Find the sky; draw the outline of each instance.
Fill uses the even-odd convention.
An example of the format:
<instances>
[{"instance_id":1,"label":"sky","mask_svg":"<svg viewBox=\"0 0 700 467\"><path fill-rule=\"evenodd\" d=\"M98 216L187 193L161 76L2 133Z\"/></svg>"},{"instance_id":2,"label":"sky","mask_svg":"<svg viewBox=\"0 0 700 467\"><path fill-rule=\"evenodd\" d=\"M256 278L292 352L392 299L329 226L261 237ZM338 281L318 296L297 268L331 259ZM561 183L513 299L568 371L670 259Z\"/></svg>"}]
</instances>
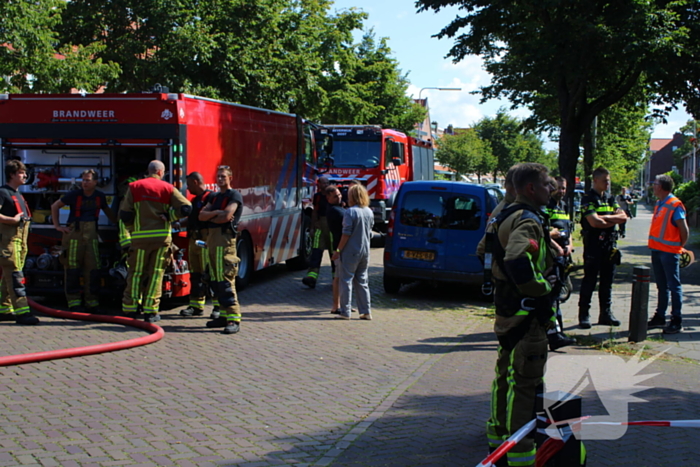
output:
<instances>
[{"instance_id":1,"label":"sky","mask_svg":"<svg viewBox=\"0 0 700 467\"><path fill-rule=\"evenodd\" d=\"M440 128L444 128L451 124L456 127L469 127L485 116L494 116L499 108L505 108L509 114L522 118L530 113L525 109L510 110L509 101L490 100L480 105L480 96L469 93L490 82L489 74L484 71L480 57L469 56L457 64L445 58L453 43L451 39L439 39L431 37L452 21L458 13L457 8L446 8L437 13L432 11L417 13L414 0L337 0L331 10L343 10L355 7L369 14L369 18L364 22L366 29L373 28L377 37L385 37L402 72L407 73L411 84L407 92L414 97L428 97L431 122L437 121ZM660 124L655 127L651 138L671 138L691 117L681 109L670 114L667 125ZM423 88L440 87L461 88L463 91L441 91ZM557 144L549 142L546 148L555 149Z\"/></svg>"}]
</instances>

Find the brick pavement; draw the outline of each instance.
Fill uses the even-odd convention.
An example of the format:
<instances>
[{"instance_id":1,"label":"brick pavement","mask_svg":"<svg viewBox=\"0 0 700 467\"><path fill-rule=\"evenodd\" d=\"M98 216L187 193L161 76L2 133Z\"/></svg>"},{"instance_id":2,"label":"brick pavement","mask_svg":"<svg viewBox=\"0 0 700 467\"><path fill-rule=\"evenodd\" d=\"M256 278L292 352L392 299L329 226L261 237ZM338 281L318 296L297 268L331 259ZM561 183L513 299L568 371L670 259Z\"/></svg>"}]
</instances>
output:
<instances>
[{"instance_id":1,"label":"brick pavement","mask_svg":"<svg viewBox=\"0 0 700 467\"><path fill-rule=\"evenodd\" d=\"M165 338L156 344L120 352L0 369L0 465L122 465L239 466L314 465L352 466L477 465L485 451L483 434L496 349L485 304L471 301L475 291L412 285L395 296L384 295L381 286L381 250L373 250L371 272L374 321L340 321L331 319L329 269L325 264L317 290L308 290L299 283L303 272L289 273L282 266L263 272L241 296L245 315L241 334L228 337L202 327L206 319L176 317L177 309L164 313ZM635 428L619 441L589 441L590 465L697 465L695 443L697 431L685 429ZM638 395L652 402L632 405L631 419L697 418L699 366L681 362L655 362L648 371L662 373L645 384L653 388ZM46 319L47 325L29 329L0 324L0 352L8 354L131 338L142 333L115 326ZM585 393L584 413L602 409L593 394ZM601 354L585 348L572 348L567 353Z\"/></svg>"},{"instance_id":2,"label":"brick pavement","mask_svg":"<svg viewBox=\"0 0 700 467\"><path fill-rule=\"evenodd\" d=\"M617 328L594 325L591 330L578 330L578 295L574 294L562 307L564 317L565 331L576 336L590 337L598 341L612 340L619 343L626 343L628 338L634 265L651 267L651 260L647 242L649 227L653 210L649 207L642 205L638 207L638 216L628 222L627 237L619 241L619 247L623 255L622 264L618 270L613 288L613 312L621 322L621 326ZM644 343L636 347L645 346L655 352L664 351L672 355L700 361L700 315L698 311L700 306L700 283L697 271L700 265L696 263L680 271L684 294L683 323L683 332L675 335L665 335L659 330L650 330ZM655 311L657 300L657 293L652 274L649 295L649 319ZM596 291L592 298L591 315L592 323L596 323L598 316L598 296ZM583 271L579 271L574 282L574 289L578 291ZM576 253L577 258L582 256L582 247ZM666 314L670 315L670 307ZM700 256L697 251L696 258Z\"/></svg>"}]
</instances>

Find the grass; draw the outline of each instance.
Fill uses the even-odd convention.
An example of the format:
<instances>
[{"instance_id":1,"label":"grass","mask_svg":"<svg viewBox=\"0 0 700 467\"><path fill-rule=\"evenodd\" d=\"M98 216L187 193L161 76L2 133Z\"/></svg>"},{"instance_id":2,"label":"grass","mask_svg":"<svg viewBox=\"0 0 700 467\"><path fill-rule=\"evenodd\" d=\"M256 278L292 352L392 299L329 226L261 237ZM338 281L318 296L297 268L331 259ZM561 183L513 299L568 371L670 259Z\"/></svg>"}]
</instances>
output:
<instances>
[{"instance_id":1,"label":"grass","mask_svg":"<svg viewBox=\"0 0 700 467\"><path fill-rule=\"evenodd\" d=\"M578 345L584 346L616 355L634 356L641 351L640 360L645 360L657 356L658 352L652 349L650 345L643 343L638 343L622 342L615 340L612 335L602 341L590 335L567 334L571 337L575 338ZM682 362L696 365L700 364L697 360L684 357L675 356L664 353L658 357L658 360L670 362ZM647 338L647 342L656 342L661 343L666 342L662 336L652 336Z\"/></svg>"}]
</instances>

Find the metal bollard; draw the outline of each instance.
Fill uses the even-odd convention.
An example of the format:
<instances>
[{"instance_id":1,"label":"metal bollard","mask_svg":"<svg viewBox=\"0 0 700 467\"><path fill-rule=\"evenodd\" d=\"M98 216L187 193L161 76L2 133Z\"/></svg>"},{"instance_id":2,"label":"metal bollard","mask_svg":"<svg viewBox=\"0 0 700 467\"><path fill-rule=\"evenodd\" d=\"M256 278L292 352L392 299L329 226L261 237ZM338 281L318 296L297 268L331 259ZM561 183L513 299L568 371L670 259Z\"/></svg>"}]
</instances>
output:
<instances>
[{"instance_id":1,"label":"metal bollard","mask_svg":"<svg viewBox=\"0 0 700 467\"><path fill-rule=\"evenodd\" d=\"M539 450L549 438L543 430L549 427L550 421L576 420L580 419L582 412L582 400L580 396L571 394L561 391L554 391L538 394L536 404L537 420L535 440ZM546 467L576 467L586 464L581 455L582 443L571 432L571 428L569 424L557 426L562 440L568 438L561 449L546 462ZM549 408L545 412L544 407Z\"/></svg>"},{"instance_id":2,"label":"metal bollard","mask_svg":"<svg viewBox=\"0 0 700 467\"><path fill-rule=\"evenodd\" d=\"M631 342L641 342L646 340L647 332L648 309L650 274L650 268L645 266L634 266L634 277L632 289L631 305L629 323L629 336L628 340Z\"/></svg>"}]
</instances>

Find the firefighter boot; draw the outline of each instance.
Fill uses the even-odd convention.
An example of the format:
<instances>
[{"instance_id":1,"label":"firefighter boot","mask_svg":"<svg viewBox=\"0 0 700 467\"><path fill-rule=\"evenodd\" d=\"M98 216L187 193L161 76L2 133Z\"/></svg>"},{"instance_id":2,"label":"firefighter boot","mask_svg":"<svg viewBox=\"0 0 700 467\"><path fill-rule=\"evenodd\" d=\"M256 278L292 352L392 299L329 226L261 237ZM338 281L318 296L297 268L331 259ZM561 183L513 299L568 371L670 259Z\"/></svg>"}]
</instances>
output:
<instances>
[{"instance_id":1,"label":"firefighter boot","mask_svg":"<svg viewBox=\"0 0 700 467\"><path fill-rule=\"evenodd\" d=\"M16 324L23 325L35 325L40 323L39 319L37 317L30 313L24 313L22 314L16 315L15 319L16 323Z\"/></svg>"},{"instance_id":2,"label":"firefighter boot","mask_svg":"<svg viewBox=\"0 0 700 467\"><path fill-rule=\"evenodd\" d=\"M560 332L555 333L549 334L546 336L548 337L549 349L553 351L563 347L572 345L576 343L575 339L571 338Z\"/></svg>"},{"instance_id":3,"label":"firefighter boot","mask_svg":"<svg viewBox=\"0 0 700 467\"><path fill-rule=\"evenodd\" d=\"M302 283L308 287L312 289L314 289L316 285L317 280L316 277L315 277L311 275L307 275L302 279ZM317 277L317 275L319 273L315 273Z\"/></svg>"},{"instance_id":4,"label":"firefighter boot","mask_svg":"<svg viewBox=\"0 0 700 467\"><path fill-rule=\"evenodd\" d=\"M190 305L185 309L180 311L180 316L188 317L195 316L202 316L203 314L203 309L197 308Z\"/></svg>"},{"instance_id":5,"label":"firefighter boot","mask_svg":"<svg viewBox=\"0 0 700 467\"><path fill-rule=\"evenodd\" d=\"M603 311L599 316L598 325L620 326L621 322L614 316L611 310Z\"/></svg>"},{"instance_id":6,"label":"firefighter boot","mask_svg":"<svg viewBox=\"0 0 700 467\"><path fill-rule=\"evenodd\" d=\"M579 315L578 313L579 321L579 328L584 329L589 329L591 328L591 324L589 312L588 310L579 309Z\"/></svg>"}]
</instances>

